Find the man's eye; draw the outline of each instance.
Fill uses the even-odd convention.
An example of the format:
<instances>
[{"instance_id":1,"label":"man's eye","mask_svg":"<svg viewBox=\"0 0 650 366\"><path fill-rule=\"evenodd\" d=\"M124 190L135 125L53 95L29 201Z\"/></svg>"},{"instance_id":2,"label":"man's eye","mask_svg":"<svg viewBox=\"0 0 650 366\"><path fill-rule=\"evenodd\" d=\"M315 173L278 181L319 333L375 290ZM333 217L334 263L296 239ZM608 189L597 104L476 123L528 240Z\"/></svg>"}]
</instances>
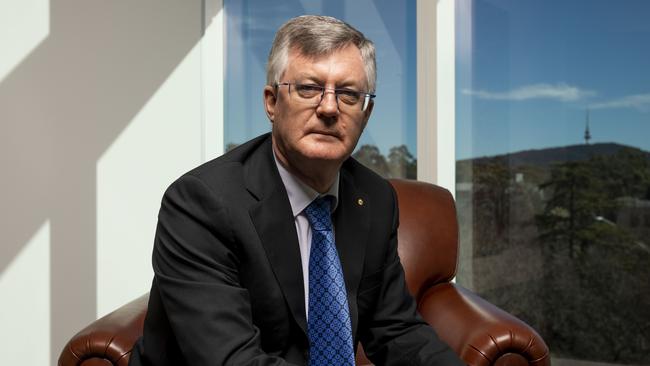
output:
<instances>
[{"instance_id":1,"label":"man's eye","mask_svg":"<svg viewBox=\"0 0 650 366\"><path fill-rule=\"evenodd\" d=\"M318 93L322 92L322 88L318 85L302 84L296 84L296 89L301 92L307 92L314 93L314 92Z\"/></svg>"},{"instance_id":2,"label":"man's eye","mask_svg":"<svg viewBox=\"0 0 650 366\"><path fill-rule=\"evenodd\" d=\"M341 95L339 96L352 97L357 97L359 96L359 92L353 90L345 89L337 89L337 94Z\"/></svg>"},{"instance_id":3,"label":"man's eye","mask_svg":"<svg viewBox=\"0 0 650 366\"><path fill-rule=\"evenodd\" d=\"M337 89L337 94L340 100L344 101L346 103L352 104L357 103L360 99L361 97L359 92L353 90L345 89Z\"/></svg>"}]
</instances>

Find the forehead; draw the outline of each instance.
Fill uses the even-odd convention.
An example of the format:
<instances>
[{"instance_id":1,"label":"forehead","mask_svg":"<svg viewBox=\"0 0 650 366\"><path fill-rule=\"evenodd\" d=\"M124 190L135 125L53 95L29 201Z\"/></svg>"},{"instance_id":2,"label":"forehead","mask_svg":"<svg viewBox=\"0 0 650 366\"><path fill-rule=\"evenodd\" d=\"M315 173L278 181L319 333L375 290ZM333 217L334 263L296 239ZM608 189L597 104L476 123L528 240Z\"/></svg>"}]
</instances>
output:
<instances>
[{"instance_id":1,"label":"forehead","mask_svg":"<svg viewBox=\"0 0 650 366\"><path fill-rule=\"evenodd\" d=\"M353 45L348 45L329 54L320 56L305 56L297 49L293 48L289 51L287 67L284 76L290 78L299 78L312 79L323 82L339 84L356 84L360 86L365 85L367 81L364 64L361 53L357 47Z\"/></svg>"}]
</instances>

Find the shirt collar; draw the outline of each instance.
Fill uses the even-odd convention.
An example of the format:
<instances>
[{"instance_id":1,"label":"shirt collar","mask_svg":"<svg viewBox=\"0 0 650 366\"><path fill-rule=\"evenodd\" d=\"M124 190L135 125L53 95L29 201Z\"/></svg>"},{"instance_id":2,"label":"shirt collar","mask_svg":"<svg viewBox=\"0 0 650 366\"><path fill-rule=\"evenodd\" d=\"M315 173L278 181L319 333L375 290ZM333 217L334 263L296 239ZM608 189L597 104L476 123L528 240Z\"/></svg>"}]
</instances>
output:
<instances>
[{"instance_id":1,"label":"shirt collar","mask_svg":"<svg viewBox=\"0 0 650 366\"><path fill-rule=\"evenodd\" d=\"M318 192L304 183L287 170L278 160L274 151L273 153L274 160L279 172L282 181L286 189L294 217L298 216L312 201L321 196ZM333 202L332 213L337 208L338 204L339 182L340 175L337 171L337 175L334 182L327 192L321 195L323 196L331 196L334 198Z\"/></svg>"}]
</instances>

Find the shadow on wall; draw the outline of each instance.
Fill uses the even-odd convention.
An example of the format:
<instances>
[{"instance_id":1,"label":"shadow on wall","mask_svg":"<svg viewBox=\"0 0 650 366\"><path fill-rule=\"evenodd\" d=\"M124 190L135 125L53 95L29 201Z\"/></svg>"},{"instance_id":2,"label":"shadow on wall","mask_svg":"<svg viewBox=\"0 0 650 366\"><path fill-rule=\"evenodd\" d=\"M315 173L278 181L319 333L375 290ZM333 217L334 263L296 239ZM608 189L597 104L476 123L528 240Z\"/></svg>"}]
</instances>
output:
<instances>
[{"instance_id":1,"label":"shadow on wall","mask_svg":"<svg viewBox=\"0 0 650 366\"><path fill-rule=\"evenodd\" d=\"M3 235L0 250L0 275L4 272L39 227L49 219L51 227L50 260L50 281L51 357L53 365L66 339L96 317L96 271L96 161L200 39L204 28L203 19L212 19L220 9L204 17L204 1L153 0L133 2L50 0L50 35L0 82L0 168L2 172L0 195L0 231Z\"/></svg>"}]
</instances>

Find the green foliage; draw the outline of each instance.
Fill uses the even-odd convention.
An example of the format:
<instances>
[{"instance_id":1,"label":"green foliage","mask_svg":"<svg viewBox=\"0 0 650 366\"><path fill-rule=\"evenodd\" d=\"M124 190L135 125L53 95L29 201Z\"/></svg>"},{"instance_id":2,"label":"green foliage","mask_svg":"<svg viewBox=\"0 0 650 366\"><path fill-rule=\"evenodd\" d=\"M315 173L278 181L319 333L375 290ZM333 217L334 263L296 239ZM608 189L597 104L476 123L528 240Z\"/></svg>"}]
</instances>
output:
<instances>
[{"instance_id":1,"label":"green foliage","mask_svg":"<svg viewBox=\"0 0 650 366\"><path fill-rule=\"evenodd\" d=\"M387 178L389 170L387 162L385 157L381 153L377 146L371 145L362 145L352 156L359 161L367 167L371 169L378 174Z\"/></svg>"},{"instance_id":2,"label":"green foliage","mask_svg":"<svg viewBox=\"0 0 650 366\"><path fill-rule=\"evenodd\" d=\"M474 165L474 175L473 208L475 225L473 229L475 235L481 238L482 244L474 255L480 256L496 254L506 248L509 243L509 233L511 193L510 172L504 161L492 161Z\"/></svg>"},{"instance_id":3,"label":"green foliage","mask_svg":"<svg viewBox=\"0 0 650 366\"><path fill-rule=\"evenodd\" d=\"M463 188L457 192L461 234L469 235L471 252L472 285L482 296L530 324L541 333L554 355L566 358L625 364L650 364L650 239L650 225L644 223L650 215L646 200L650 200L650 154L637 149L620 147L615 150L577 146L553 149L557 154L553 159L542 156L545 151L522 152L511 155L459 161L457 165L457 177ZM582 157L576 158L578 149ZM532 160L525 155L534 155Z\"/></svg>"},{"instance_id":4,"label":"green foliage","mask_svg":"<svg viewBox=\"0 0 650 366\"><path fill-rule=\"evenodd\" d=\"M596 175L592 161L586 162L569 162L557 165L552 168L550 180L540 186L543 190L551 191L551 195L547 202L543 213L538 216L540 231L540 238L543 242L562 243L568 245L570 256L574 255L577 245L582 246L590 244L590 238L594 238L593 227L599 218L611 218L617 206L615 201L604 192L605 182Z\"/></svg>"},{"instance_id":5,"label":"green foliage","mask_svg":"<svg viewBox=\"0 0 650 366\"><path fill-rule=\"evenodd\" d=\"M417 161L409 151L405 144L396 147L392 147L389 152L388 159L382 155L378 147L371 145L362 145L353 155L353 157L378 174L386 178L399 178L416 179L417 173Z\"/></svg>"},{"instance_id":6,"label":"green foliage","mask_svg":"<svg viewBox=\"0 0 650 366\"><path fill-rule=\"evenodd\" d=\"M406 145L401 145L396 147L392 147L389 152L388 158L388 162L390 177L397 178L417 179L417 161L409 151Z\"/></svg>"},{"instance_id":7,"label":"green foliage","mask_svg":"<svg viewBox=\"0 0 650 366\"><path fill-rule=\"evenodd\" d=\"M645 153L641 150L629 148L623 148L616 155L609 157L597 156L592 158L588 163L591 167L594 174L597 179L602 182L604 191L608 198L627 197L633 197L644 198L650 188L650 161Z\"/></svg>"},{"instance_id":8,"label":"green foliage","mask_svg":"<svg viewBox=\"0 0 650 366\"><path fill-rule=\"evenodd\" d=\"M537 216L540 242L546 270L542 283L550 295L542 297L541 311L554 319L545 323L543 331L552 349L557 353L576 358L616 362L643 362L650 348L650 317L648 311L650 288L648 284L650 257L646 246L626 228L615 224L620 197L643 198L650 183L650 165L645 155L633 149L624 149L611 157L596 156L586 161L561 163L552 167L549 180L539 187L550 194L542 213Z\"/></svg>"},{"instance_id":9,"label":"green foliage","mask_svg":"<svg viewBox=\"0 0 650 366\"><path fill-rule=\"evenodd\" d=\"M650 185L650 163L644 153L633 149L623 149L613 156L596 156L587 161L577 162L567 162L553 166L550 179L539 187L551 193L544 210L538 217L540 232L540 239L544 242L567 244L571 255L575 254L576 246L594 245L604 242L599 234L597 222L608 222L613 225L612 232L617 241L628 241L632 238L624 229L613 224L619 205L616 198L625 197L644 198L644 194Z\"/></svg>"}]
</instances>

